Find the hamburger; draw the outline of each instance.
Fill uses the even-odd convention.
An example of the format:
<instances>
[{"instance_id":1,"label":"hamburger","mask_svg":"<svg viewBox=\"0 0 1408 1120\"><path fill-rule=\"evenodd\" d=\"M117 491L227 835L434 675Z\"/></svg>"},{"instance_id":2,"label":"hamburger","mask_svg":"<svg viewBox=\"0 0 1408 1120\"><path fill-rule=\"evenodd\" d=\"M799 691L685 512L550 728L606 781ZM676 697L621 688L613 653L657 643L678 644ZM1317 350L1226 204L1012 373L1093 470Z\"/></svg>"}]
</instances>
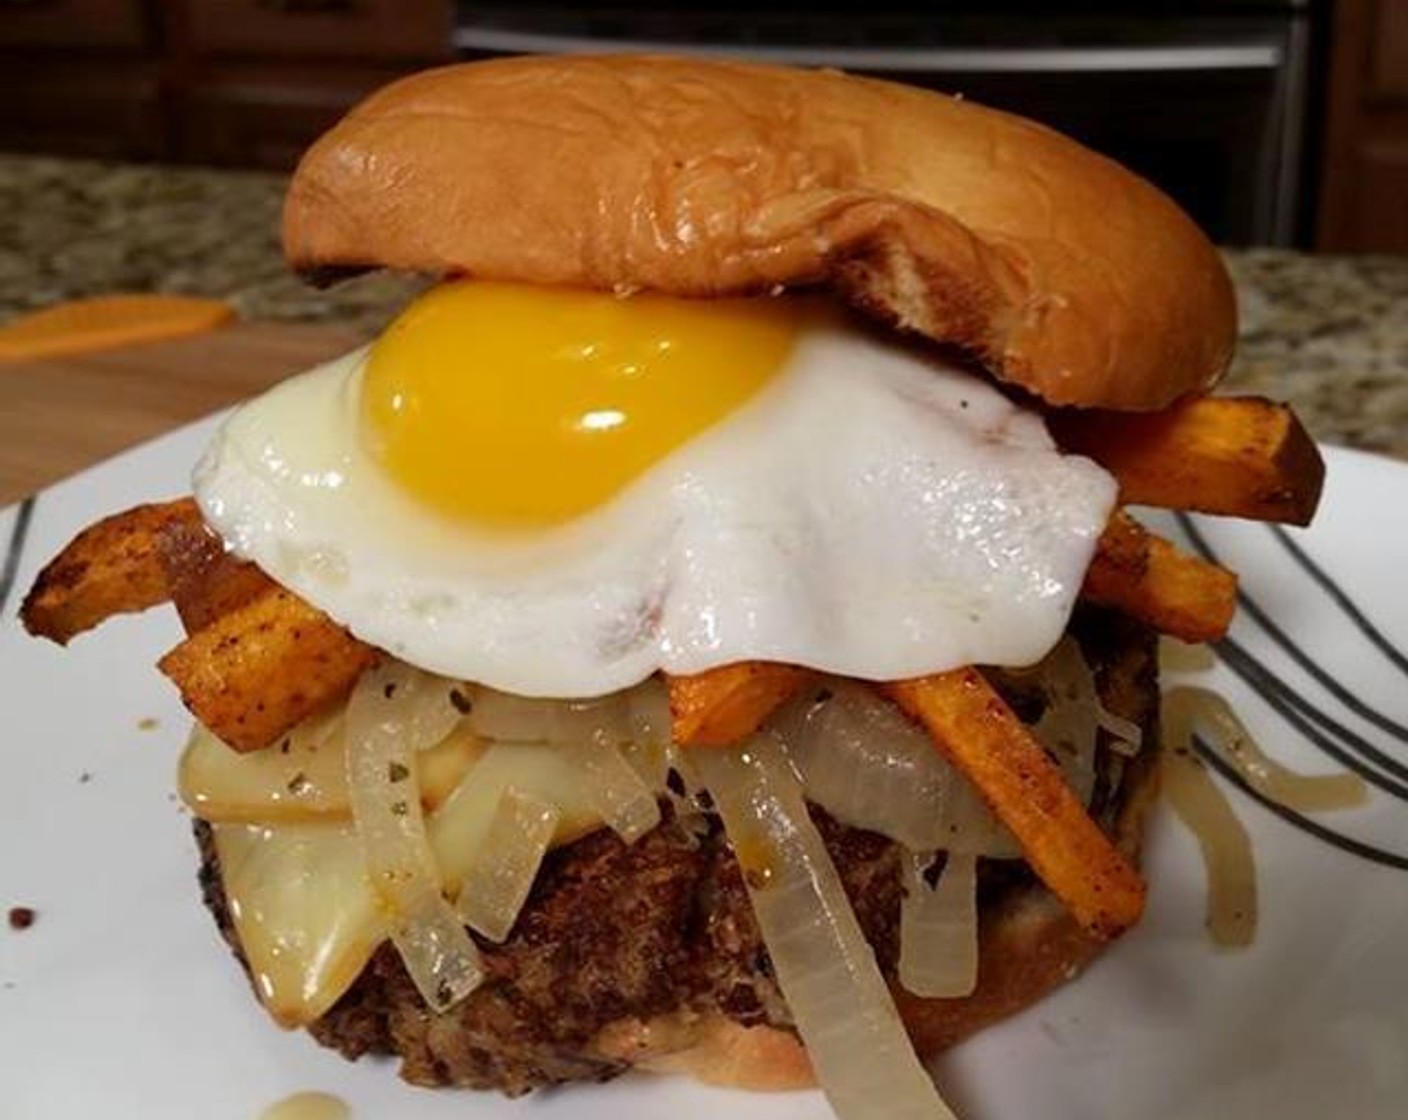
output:
<instances>
[{"instance_id":1,"label":"hamburger","mask_svg":"<svg viewBox=\"0 0 1408 1120\"><path fill-rule=\"evenodd\" d=\"M1304 523L1319 497L1320 458L1288 409L1262 400L1211 397L1236 334L1232 288L1215 250L1175 204L1125 169L1038 125L953 98L836 73L662 57L520 58L447 67L401 80L361 104L307 152L288 189L283 238L290 265L318 284L377 267L414 271L436 281L372 345L275 388L228 419L194 473L195 495L122 513L83 532L39 577L22 610L29 629L62 642L115 613L174 602L188 636L159 663L197 719L178 782L197 819L204 898L271 1017L351 1056L394 1054L409 1081L521 1092L648 1067L756 1089L819 1083L841 1116L947 1114L921 1060L1042 998L1138 921L1145 899L1137 852L1158 775L1157 635L1216 639L1233 612L1235 578L1150 534L1123 507L1144 504Z\"/></svg>"}]
</instances>

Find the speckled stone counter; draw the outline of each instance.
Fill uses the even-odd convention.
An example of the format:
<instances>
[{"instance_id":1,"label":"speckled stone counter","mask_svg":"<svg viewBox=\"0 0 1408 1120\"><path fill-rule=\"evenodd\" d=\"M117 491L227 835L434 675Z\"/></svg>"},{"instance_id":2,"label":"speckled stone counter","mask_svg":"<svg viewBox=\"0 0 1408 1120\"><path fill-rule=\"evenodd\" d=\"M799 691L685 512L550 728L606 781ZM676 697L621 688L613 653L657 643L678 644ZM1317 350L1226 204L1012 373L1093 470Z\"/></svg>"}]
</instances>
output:
<instances>
[{"instance_id":1,"label":"speckled stone counter","mask_svg":"<svg viewBox=\"0 0 1408 1120\"><path fill-rule=\"evenodd\" d=\"M377 330L415 288L411 278L376 273L323 292L310 288L286 270L279 248L279 222L285 178L271 174L131 165L0 155L0 319L68 298L114 291L170 291L229 299L245 318L345 322Z\"/></svg>"},{"instance_id":2,"label":"speckled stone counter","mask_svg":"<svg viewBox=\"0 0 1408 1120\"><path fill-rule=\"evenodd\" d=\"M369 275L322 292L307 288L285 270L278 249L278 221L284 178L265 174L133 166L0 155L0 320L66 298L112 291L161 290L229 298L246 318L346 322L374 332L421 283L412 277ZM1242 321L1240 347L1227 387L1290 400L1318 439L1408 457L1408 257L1329 257L1269 250L1226 252L1239 292Z\"/></svg>"}]
</instances>

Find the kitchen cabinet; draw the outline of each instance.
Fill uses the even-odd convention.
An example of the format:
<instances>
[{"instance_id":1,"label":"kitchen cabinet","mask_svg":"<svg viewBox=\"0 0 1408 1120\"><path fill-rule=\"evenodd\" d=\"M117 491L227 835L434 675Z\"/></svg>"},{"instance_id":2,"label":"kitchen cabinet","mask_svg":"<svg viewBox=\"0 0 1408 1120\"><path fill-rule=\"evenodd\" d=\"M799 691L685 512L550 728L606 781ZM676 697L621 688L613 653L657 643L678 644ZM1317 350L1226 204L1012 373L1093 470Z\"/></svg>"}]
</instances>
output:
<instances>
[{"instance_id":1,"label":"kitchen cabinet","mask_svg":"<svg viewBox=\"0 0 1408 1120\"><path fill-rule=\"evenodd\" d=\"M1339 0L1334 8L1322 182L1316 241L1320 250L1408 252L1408 0Z\"/></svg>"},{"instance_id":2,"label":"kitchen cabinet","mask_svg":"<svg viewBox=\"0 0 1408 1120\"><path fill-rule=\"evenodd\" d=\"M203 68L175 107L173 151L181 161L218 166L290 170L309 143L339 119L356 102L399 75L397 69L360 66L331 66L323 62L302 60L292 69L268 62L246 63Z\"/></svg>"},{"instance_id":3,"label":"kitchen cabinet","mask_svg":"<svg viewBox=\"0 0 1408 1120\"><path fill-rule=\"evenodd\" d=\"M413 62L444 54L450 45L452 12L449 3L409 2L402 0L188 0L190 49L200 56L243 56L295 58L337 58L358 61L400 59Z\"/></svg>"},{"instance_id":4,"label":"kitchen cabinet","mask_svg":"<svg viewBox=\"0 0 1408 1120\"><path fill-rule=\"evenodd\" d=\"M143 0L9 0L0 10L0 48L141 48L147 40L147 13Z\"/></svg>"},{"instance_id":5,"label":"kitchen cabinet","mask_svg":"<svg viewBox=\"0 0 1408 1120\"><path fill-rule=\"evenodd\" d=\"M0 114L0 144L12 148L111 158L154 158L163 153L161 68L148 47L151 32L142 0L29 0L0 6L0 64L6 76L5 111Z\"/></svg>"},{"instance_id":6,"label":"kitchen cabinet","mask_svg":"<svg viewBox=\"0 0 1408 1120\"><path fill-rule=\"evenodd\" d=\"M121 159L145 159L289 170L306 146L363 96L401 75L451 58L452 0L25 0L0 5L0 65L8 75L7 112L0 115L0 148Z\"/></svg>"},{"instance_id":7,"label":"kitchen cabinet","mask_svg":"<svg viewBox=\"0 0 1408 1120\"><path fill-rule=\"evenodd\" d=\"M6 110L0 114L0 148L110 159L156 160L169 155L165 141L165 124L160 67L142 58L117 58L96 66L85 60L38 61L30 57L9 58L0 48L0 65L6 74Z\"/></svg>"}]
</instances>

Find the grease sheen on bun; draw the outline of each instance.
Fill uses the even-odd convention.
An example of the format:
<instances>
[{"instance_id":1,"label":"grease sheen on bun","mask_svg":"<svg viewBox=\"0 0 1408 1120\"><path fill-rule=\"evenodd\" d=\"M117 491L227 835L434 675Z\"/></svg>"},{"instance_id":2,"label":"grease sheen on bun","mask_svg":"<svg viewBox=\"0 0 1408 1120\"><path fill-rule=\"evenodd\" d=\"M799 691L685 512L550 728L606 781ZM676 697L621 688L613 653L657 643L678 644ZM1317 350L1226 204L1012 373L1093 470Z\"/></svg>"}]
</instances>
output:
<instances>
[{"instance_id":1,"label":"grease sheen on bun","mask_svg":"<svg viewBox=\"0 0 1408 1120\"><path fill-rule=\"evenodd\" d=\"M970 351L998 376L1057 404L1152 410L1210 386L1225 370L1235 337L1231 282L1214 247L1174 203L1139 177L1061 135L1021 118L917 88L839 74L724 61L634 56L517 58L455 65L414 75L375 93L307 151L287 194L283 237L290 262L301 271L382 266L430 273L699 296L767 291L779 285L828 283L853 302L889 322Z\"/></svg>"}]
</instances>

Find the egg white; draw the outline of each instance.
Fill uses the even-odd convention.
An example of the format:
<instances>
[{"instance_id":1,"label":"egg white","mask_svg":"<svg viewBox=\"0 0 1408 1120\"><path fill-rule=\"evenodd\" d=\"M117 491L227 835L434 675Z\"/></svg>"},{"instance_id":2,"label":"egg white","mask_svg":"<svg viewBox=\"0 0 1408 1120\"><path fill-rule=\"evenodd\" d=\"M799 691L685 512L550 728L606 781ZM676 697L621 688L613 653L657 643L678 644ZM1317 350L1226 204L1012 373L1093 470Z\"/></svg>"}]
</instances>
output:
<instances>
[{"instance_id":1,"label":"egg white","mask_svg":"<svg viewBox=\"0 0 1408 1120\"><path fill-rule=\"evenodd\" d=\"M970 664L1026 665L1040 659L1059 639L1116 496L1115 480L1087 459L1059 454L1040 420L970 373L837 322L811 327L800 337L786 368L751 402L660 461L601 508L557 528L516 534L478 530L434 512L398 487L363 449L358 428L358 392L367 351L361 349L283 384L241 408L223 427L196 470L195 491L205 516L233 548L366 641L424 669L528 696L591 697L629 686L660 669L685 674L744 659L778 660L865 679L895 679Z\"/></svg>"}]
</instances>

